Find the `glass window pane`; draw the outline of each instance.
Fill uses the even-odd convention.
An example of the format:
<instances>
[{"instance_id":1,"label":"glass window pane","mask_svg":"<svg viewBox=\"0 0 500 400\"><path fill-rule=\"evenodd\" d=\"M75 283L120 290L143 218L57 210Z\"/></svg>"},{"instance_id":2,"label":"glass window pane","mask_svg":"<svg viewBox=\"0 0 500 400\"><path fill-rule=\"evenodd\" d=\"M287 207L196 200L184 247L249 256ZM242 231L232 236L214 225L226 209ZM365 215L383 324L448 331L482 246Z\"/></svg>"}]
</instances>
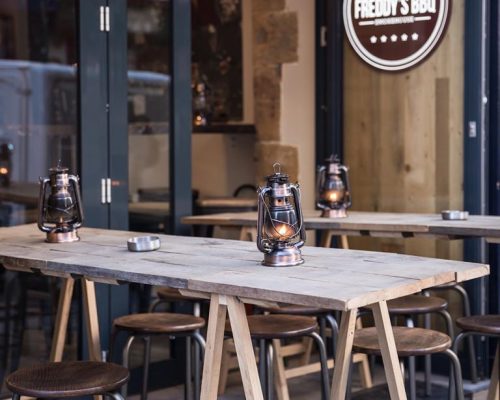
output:
<instances>
[{"instance_id":1,"label":"glass window pane","mask_svg":"<svg viewBox=\"0 0 500 400\"><path fill-rule=\"evenodd\" d=\"M77 62L76 1L66 0L1 0L0 8L0 227L35 222L37 218L37 211L40 176L48 176L48 170L59 162L73 174L77 174ZM0 296L3 301L0 334L2 338L0 372L7 373L20 367L48 360L60 279L0 269ZM68 345L65 350L65 358L76 358L76 329L68 329ZM45 234L32 227L39 233L40 241L44 239Z\"/></svg>"},{"instance_id":2,"label":"glass window pane","mask_svg":"<svg viewBox=\"0 0 500 400\"><path fill-rule=\"evenodd\" d=\"M169 27L170 13L170 1L128 0L128 112L129 134L129 191L131 201L129 207L130 218L129 225L131 230L146 231L165 231L168 226L169 204L169 163L170 103L170 57L171 39Z\"/></svg>"},{"instance_id":3,"label":"glass window pane","mask_svg":"<svg viewBox=\"0 0 500 400\"><path fill-rule=\"evenodd\" d=\"M76 91L76 24L75 1L31 1L5 0L0 3L0 110L0 205L0 226L20 224L35 221L38 192L38 177L47 175L49 168L56 165L59 161L73 173L77 173L76 142L77 133Z\"/></svg>"}]
</instances>

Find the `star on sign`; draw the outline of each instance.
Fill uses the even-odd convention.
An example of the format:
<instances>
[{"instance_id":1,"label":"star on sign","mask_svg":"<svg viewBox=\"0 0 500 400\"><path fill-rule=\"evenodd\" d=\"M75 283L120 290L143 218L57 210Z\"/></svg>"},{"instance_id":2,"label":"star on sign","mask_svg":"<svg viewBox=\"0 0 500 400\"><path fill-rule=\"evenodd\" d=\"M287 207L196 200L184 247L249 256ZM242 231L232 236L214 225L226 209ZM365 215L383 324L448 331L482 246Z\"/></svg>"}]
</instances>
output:
<instances>
[{"instance_id":1,"label":"star on sign","mask_svg":"<svg viewBox=\"0 0 500 400\"><path fill-rule=\"evenodd\" d=\"M380 41L383 43L386 43L388 38L386 37L388 36L383 35L380 37Z\"/></svg>"},{"instance_id":2,"label":"star on sign","mask_svg":"<svg viewBox=\"0 0 500 400\"><path fill-rule=\"evenodd\" d=\"M391 41L394 42L396 42L398 38L398 36L394 34L391 36Z\"/></svg>"},{"instance_id":3,"label":"star on sign","mask_svg":"<svg viewBox=\"0 0 500 400\"><path fill-rule=\"evenodd\" d=\"M419 36L418 33L413 33L411 37L413 38L411 39L415 41L418 40Z\"/></svg>"},{"instance_id":4,"label":"star on sign","mask_svg":"<svg viewBox=\"0 0 500 400\"><path fill-rule=\"evenodd\" d=\"M371 36L370 38L370 42L373 44L377 43L377 37L375 36Z\"/></svg>"},{"instance_id":5,"label":"star on sign","mask_svg":"<svg viewBox=\"0 0 500 400\"><path fill-rule=\"evenodd\" d=\"M407 41L408 39L408 35L406 34L402 34L401 36L401 40L403 41Z\"/></svg>"}]
</instances>

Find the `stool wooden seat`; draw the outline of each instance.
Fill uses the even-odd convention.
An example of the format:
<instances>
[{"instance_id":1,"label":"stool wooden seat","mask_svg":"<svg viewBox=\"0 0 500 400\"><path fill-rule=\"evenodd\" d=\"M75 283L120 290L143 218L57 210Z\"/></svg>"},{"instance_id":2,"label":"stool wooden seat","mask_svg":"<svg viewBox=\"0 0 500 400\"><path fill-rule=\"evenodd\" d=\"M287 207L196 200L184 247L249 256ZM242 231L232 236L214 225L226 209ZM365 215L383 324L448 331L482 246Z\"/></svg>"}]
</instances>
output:
<instances>
[{"instance_id":1,"label":"stool wooden seat","mask_svg":"<svg viewBox=\"0 0 500 400\"><path fill-rule=\"evenodd\" d=\"M131 314L116 318L113 322L114 327L117 329L133 332L136 334L165 334L185 332L203 328L205 325L205 321L203 318L194 316L189 314L165 313L140 313L138 314Z\"/></svg>"},{"instance_id":2,"label":"stool wooden seat","mask_svg":"<svg viewBox=\"0 0 500 400\"><path fill-rule=\"evenodd\" d=\"M178 289L165 287L162 287L157 289L156 293L159 299L165 301L169 301L173 302L178 301L193 301L198 302L202 300L202 299L195 297L185 295L181 293Z\"/></svg>"},{"instance_id":3,"label":"stool wooden seat","mask_svg":"<svg viewBox=\"0 0 500 400\"><path fill-rule=\"evenodd\" d=\"M402 327L395 326L393 330L398 356L403 357L423 356L438 353L447 355L452 366L453 374L450 374L450 396L452 396L452 386L454 386L459 400L464 400L463 386L460 363L457 356L451 349L452 341L450 337L443 333L429 329ZM353 343L353 350L362 353L376 355L380 355L381 353L377 331L375 327L359 329L355 333Z\"/></svg>"},{"instance_id":4,"label":"stool wooden seat","mask_svg":"<svg viewBox=\"0 0 500 400\"><path fill-rule=\"evenodd\" d=\"M10 374L5 381L7 388L14 393L14 399L22 395L38 398L61 398L108 394L117 397L115 392L129 380L129 370L117 364L92 361L74 361L72 362L51 362L20 369Z\"/></svg>"},{"instance_id":5,"label":"stool wooden seat","mask_svg":"<svg viewBox=\"0 0 500 400\"><path fill-rule=\"evenodd\" d=\"M443 352L447 349L451 348L452 342L449 336L440 332L432 330L419 328L397 327L393 327L393 331L397 349L399 356L403 357L414 356L418 356ZM377 334L375 326L368 328L364 328L355 332L353 347L354 350L367 354L380 355L380 348Z\"/></svg>"},{"instance_id":6,"label":"stool wooden seat","mask_svg":"<svg viewBox=\"0 0 500 400\"><path fill-rule=\"evenodd\" d=\"M442 311L446 309L448 305L447 300L434 296L410 295L399 298L393 299L387 302L388 309L390 314L422 314Z\"/></svg>"},{"instance_id":7,"label":"stool wooden seat","mask_svg":"<svg viewBox=\"0 0 500 400\"><path fill-rule=\"evenodd\" d=\"M265 315L253 315L247 317L251 337L260 341L259 348L260 353L259 358L259 369L261 381L264 383L265 393L265 400L271 400L273 397L273 364L277 365L277 385L284 391L284 395L288 398L288 392L286 388L286 379L281 351L280 339L300 338L306 336L311 337L317 345L320 357L322 391L322 399L325 400L329 398L329 382L326 349L322 338L316 331L319 327L315 317L295 315L271 314ZM231 327L228 321L226 323L225 330L227 334L231 334Z\"/></svg>"},{"instance_id":8,"label":"stool wooden seat","mask_svg":"<svg viewBox=\"0 0 500 400\"><path fill-rule=\"evenodd\" d=\"M200 357L198 349L204 350L205 342L199 331L205 324L205 319L190 314L168 313L142 313L126 315L116 318L113 322L111 342L110 347L111 351L113 350L116 337L119 332L127 332L129 337L123 349L123 365L128 368L130 349L134 341L139 338L143 340L144 344L143 375L143 383L141 395L141 400L146 400L147 396L148 378L151 348L151 336L164 335L168 335L173 338L178 337L186 337L186 393L185 398L189 397L191 393L191 376L193 371L191 369L191 338L195 339L194 376L195 383L194 396L195 400L199 397L200 383ZM122 391L123 396L126 397L126 387Z\"/></svg>"},{"instance_id":9,"label":"stool wooden seat","mask_svg":"<svg viewBox=\"0 0 500 400\"><path fill-rule=\"evenodd\" d=\"M272 314L268 315L255 315L247 317L251 336L256 339L283 339L307 335L315 331L318 327L316 319L312 317L289 315ZM231 334L231 328L228 320L226 323L226 332Z\"/></svg>"},{"instance_id":10,"label":"stool wooden seat","mask_svg":"<svg viewBox=\"0 0 500 400\"><path fill-rule=\"evenodd\" d=\"M461 317L456 320L457 326L466 331L470 331L492 335L500 335L500 315L494 315L482 315L466 317Z\"/></svg>"},{"instance_id":11,"label":"stool wooden seat","mask_svg":"<svg viewBox=\"0 0 500 400\"><path fill-rule=\"evenodd\" d=\"M201 312L201 304L207 300L196 297L185 295L179 291L179 289L172 288L166 287L160 287L156 289L157 299L150 304L149 311L154 313L159 305L166 303L177 303L182 302L193 303L193 315L200 316Z\"/></svg>"},{"instance_id":12,"label":"stool wooden seat","mask_svg":"<svg viewBox=\"0 0 500 400\"><path fill-rule=\"evenodd\" d=\"M475 335L500 337L500 315L496 314L491 314L489 315L484 315L461 317L456 320L457 326L463 330L456 337L453 344L453 350L457 352L458 346L460 341L466 338ZM500 373L500 343L497 338L497 344L495 357L490 382L487 399L498 399L500 396L500 385L499 381Z\"/></svg>"}]
</instances>

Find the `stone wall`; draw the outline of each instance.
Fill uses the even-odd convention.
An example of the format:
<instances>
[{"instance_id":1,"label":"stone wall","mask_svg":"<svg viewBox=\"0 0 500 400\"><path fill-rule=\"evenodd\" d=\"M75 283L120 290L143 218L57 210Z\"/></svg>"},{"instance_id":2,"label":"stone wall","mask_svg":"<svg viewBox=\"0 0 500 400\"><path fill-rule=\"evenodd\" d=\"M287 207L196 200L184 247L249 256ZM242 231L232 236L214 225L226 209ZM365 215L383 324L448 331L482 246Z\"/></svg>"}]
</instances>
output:
<instances>
[{"instance_id":1,"label":"stone wall","mask_svg":"<svg viewBox=\"0 0 500 400\"><path fill-rule=\"evenodd\" d=\"M292 182L297 180L299 170L298 159L298 150L296 146L286 145L282 140L280 123L282 87L282 64L298 62L298 18L296 12L289 12L285 10L285 0L252 0L253 50L254 102L255 123L257 132L256 158L257 162L257 182L263 182L263 177L272 173L272 165L278 161L282 166L281 170L290 175Z\"/></svg>"}]
</instances>

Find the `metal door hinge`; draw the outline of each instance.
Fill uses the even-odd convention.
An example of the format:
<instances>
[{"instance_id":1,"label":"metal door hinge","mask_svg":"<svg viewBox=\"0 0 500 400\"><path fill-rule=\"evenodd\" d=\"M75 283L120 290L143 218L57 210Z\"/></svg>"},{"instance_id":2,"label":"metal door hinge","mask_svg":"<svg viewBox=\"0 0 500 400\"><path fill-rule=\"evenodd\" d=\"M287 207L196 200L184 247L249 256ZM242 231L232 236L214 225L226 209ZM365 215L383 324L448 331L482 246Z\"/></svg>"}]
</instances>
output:
<instances>
[{"instance_id":1,"label":"metal door hinge","mask_svg":"<svg viewBox=\"0 0 500 400\"><path fill-rule=\"evenodd\" d=\"M103 32L109 32L110 30L110 17L109 6L101 6L100 9L100 31Z\"/></svg>"},{"instance_id":2,"label":"metal door hinge","mask_svg":"<svg viewBox=\"0 0 500 400\"><path fill-rule=\"evenodd\" d=\"M327 45L327 27L325 26L321 26L320 31L320 47L326 47Z\"/></svg>"},{"instance_id":3,"label":"metal door hinge","mask_svg":"<svg viewBox=\"0 0 500 400\"><path fill-rule=\"evenodd\" d=\"M104 204L110 204L112 199L111 194L111 179L109 178L104 178L102 179L101 180L101 203Z\"/></svg>"}]
</instances>

